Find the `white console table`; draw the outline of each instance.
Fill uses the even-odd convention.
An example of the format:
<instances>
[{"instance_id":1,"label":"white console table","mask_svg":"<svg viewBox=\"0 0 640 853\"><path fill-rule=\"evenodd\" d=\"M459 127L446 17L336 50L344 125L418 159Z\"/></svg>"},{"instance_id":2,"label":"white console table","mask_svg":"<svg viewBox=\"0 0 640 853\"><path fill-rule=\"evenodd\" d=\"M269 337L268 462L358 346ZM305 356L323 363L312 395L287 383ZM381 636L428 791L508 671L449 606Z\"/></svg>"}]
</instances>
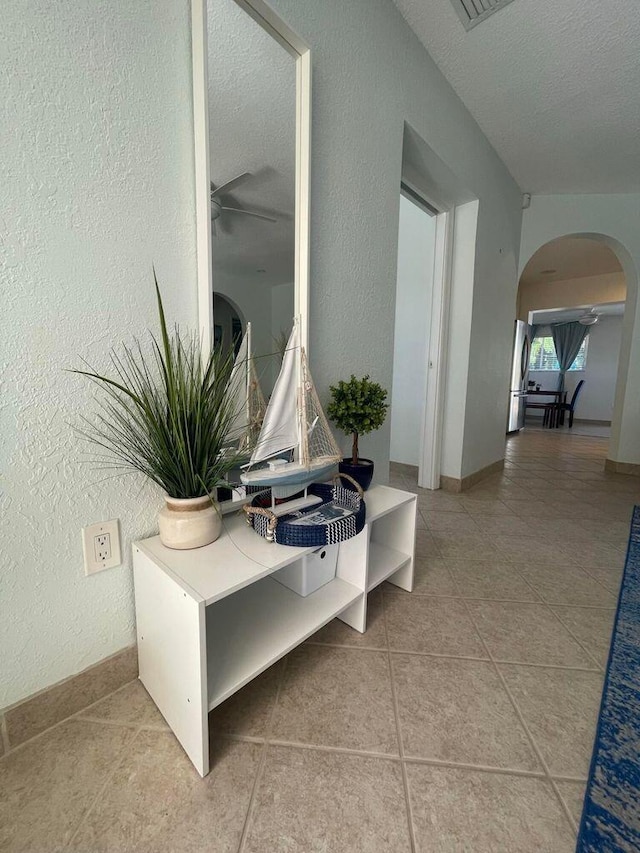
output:
<instances>
[{"instance_id":1,"label":"white console table","mask_svg":"<svg viewBox=\"0 0 640 853\"><path fill-rule=\"evenodd\" d=\"M413 586L416 508L416 495L383 486L375 486L365 493L368 520L361 534L339 545L336 578L304 598L268 576L315 549L290 547L266 542L239 515L225 516L221 537L209 546L184 552L163 547L158 536L133 543L133 559L140 679L202 777L209 772L208 713L336 616L361 633L366 629L367 593L386 579L410 592Z\"/></svg>"}]
</instances>

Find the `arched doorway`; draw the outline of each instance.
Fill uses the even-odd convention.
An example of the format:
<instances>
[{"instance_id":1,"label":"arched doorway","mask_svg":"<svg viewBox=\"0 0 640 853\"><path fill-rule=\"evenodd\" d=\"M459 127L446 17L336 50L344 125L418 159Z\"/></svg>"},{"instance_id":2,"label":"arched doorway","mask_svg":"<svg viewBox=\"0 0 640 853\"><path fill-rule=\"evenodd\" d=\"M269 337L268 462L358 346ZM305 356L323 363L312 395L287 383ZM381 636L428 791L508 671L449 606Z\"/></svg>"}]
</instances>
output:
<instances>
[{"instance_id":1,"label":"arched doorway","mask_svg":"<svg viewBox=\"0 0 640 853\"><path fill-rule=\"evenodd\" d=\"M227 296L214 292L213 301L214 331L214 345L221 348L226 355L232 348L236 355L246 327L244 318L240 310Z\"/></svg>"},{"instance_id":2,"label":"arched doorway","mask_svg":"<svg viewBox=\"0 0 640 853\"><path fill-rule=\"evenodd\" d=\"M636 375L631 359L631 353L634 340L634 328L637 324L636 315L637 310L638 278L636 268L628 251L618 240L606 234L589 232L560 234L544 241L539 239L528 246L526 254L521 257L521 280L530 264L541 253L539 257L544 258L548 247L553 244L560 245L562 240L571 241L570 245L575 249L582 240L585 247L594 244L611 252L616 261L620 277L625 279L626 295L614 396L611 419L611 434L607 459L607 467L625 472L626 463L616 461L633 454L633 418L638 409L637 393L640 389L640 372ZM522 308L519 285L518 308ZM608 295L612 302L615 290ZM631 451L627 450L627 445L631 446ZM591 307L587 300L586 307Z\"/></svg>"}]
</instances>

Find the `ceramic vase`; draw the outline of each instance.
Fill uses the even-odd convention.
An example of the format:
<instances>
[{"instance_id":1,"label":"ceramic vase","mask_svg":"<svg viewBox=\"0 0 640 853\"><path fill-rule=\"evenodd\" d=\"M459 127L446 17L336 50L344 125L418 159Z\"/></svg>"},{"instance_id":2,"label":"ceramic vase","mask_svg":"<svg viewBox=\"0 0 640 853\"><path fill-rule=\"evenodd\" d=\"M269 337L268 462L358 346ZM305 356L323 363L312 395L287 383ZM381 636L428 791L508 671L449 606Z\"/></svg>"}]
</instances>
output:
<instances>
[{"instance_id":1,"label":"ceramic vase","mask_svg":"<svg viewBox=\"0 0 640 853\"><path fill-rule=\"evenodd\" d=\"M196 498L180 499L165 497L165 505L159 513L159 530L161 542L167 547L180 550L198 548L214 542L220 535L222 524L220 510L217 504L208 495Z\"/></svg>"}]
</instances>

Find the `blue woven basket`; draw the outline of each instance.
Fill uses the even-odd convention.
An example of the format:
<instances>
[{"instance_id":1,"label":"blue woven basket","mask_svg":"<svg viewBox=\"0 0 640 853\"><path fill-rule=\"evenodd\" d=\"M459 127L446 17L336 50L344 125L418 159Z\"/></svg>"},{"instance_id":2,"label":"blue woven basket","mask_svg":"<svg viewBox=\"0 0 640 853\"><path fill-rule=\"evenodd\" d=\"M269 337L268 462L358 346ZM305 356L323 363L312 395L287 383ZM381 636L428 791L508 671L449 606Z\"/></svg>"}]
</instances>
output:
<instances>
[{"instance_id":1,"label":"blue woven basket","mask_svg":"<svg viewBox=\"0 0 640 853\"><path fill-rule=\"evenodd\" d=\"M280 544L298 547L319 547L340 542L353 537L363 530L366 519L366 506L362 494L342 486L337 476L334 483L315 483L308 487L308 494L320 497L322 502L309 509L277 517L270 511L271 499L270 490L264 491L254 497L250 504L244 507L248 523L252 524L256 532L268 540ZM306 516L326 507L335 507L339 512L340 517L321 524L309 524L295 523Z\"/></svg>"}]
</instances>

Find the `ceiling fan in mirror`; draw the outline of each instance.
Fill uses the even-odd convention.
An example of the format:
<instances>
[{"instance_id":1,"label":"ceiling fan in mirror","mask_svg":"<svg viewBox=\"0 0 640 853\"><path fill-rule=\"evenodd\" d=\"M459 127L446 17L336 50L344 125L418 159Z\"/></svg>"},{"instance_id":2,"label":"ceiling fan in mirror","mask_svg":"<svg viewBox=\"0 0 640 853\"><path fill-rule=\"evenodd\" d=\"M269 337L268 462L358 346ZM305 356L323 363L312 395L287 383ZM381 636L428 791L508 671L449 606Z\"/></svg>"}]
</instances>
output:
<instances>
[{"instance_id":1,"label":"ceiling fan in mirror","mask_svg":"<svg viewBox=\"0 0 640 853\"><path fill-rule=\"evenodd\" d=\"M229 200L233 202L233 200L224 198L229 192L242 184L249 179L253 177L252 173L245 172L217 187L211 181L211 217L213 225L213 233L216 234L216 223L220 224L224 231L228 229L226 220L228 216L237 214L248 216L275 223L279 220L260 212L230 205L224 202Z\"/></svg>"}]
</instances>

